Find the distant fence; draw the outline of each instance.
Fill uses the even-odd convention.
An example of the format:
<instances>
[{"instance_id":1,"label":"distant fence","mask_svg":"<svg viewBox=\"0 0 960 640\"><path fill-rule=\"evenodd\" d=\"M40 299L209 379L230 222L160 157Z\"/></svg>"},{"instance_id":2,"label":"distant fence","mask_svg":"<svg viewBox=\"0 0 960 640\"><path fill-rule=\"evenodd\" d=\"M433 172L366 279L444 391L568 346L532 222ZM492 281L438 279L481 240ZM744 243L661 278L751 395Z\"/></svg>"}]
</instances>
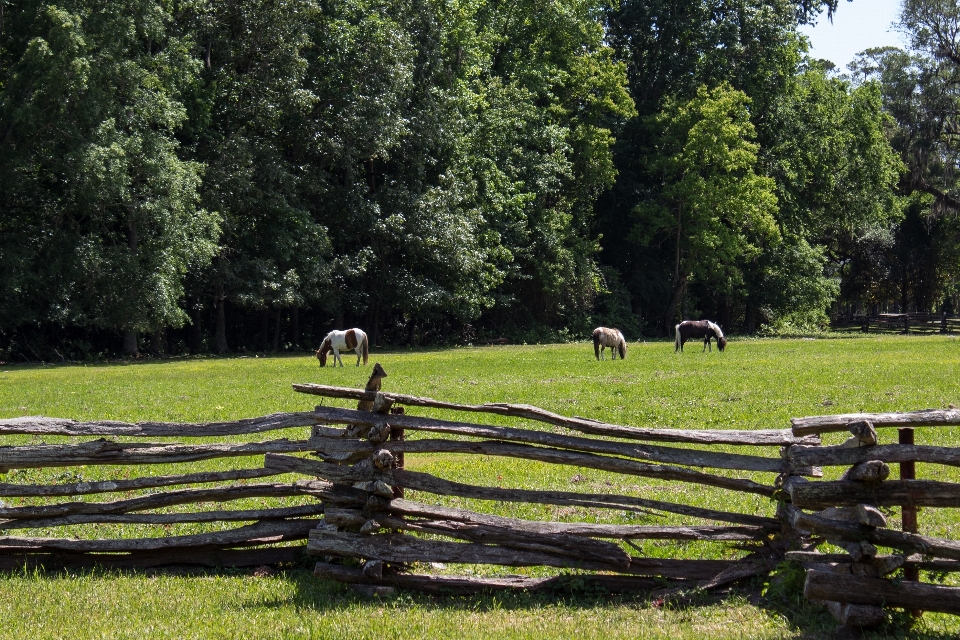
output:
<instances>
[{"instance_id":1,"label":"distant fence","mask_svg":"<svg viewBox=\"0 0 960 640\"><path fill-rule=\"evenodd\" d=\"M312 411L215 424L80 422L47 418L0 420L0 434L162 437L231 436L310 425L310 438L230 444L169 444L96 441L0 447L0 468L179 463L228 456L264 455L261 468L64 484L0 484L0 497L30 497L33 504L0 507L0 529L46 528L89 523L133 523L153 525L187 522L248 523L235 528L182 536L80 540L70 538L0 537L0 566L151 566L174 564L241 566L291 561L302 557L304 546L289 543L307 538L306 553L321 557L315 575L376 589L397 587L439 592L468 593L491 589L546 590L572 580L620 592L708 589L769 572L786 557L807 567L806 597L826 602L844 625L869 626L884 620L883 606L960 613L960 588L918 582L919 571L960 572L960 543L917 534L917 507L960 507L960 484L912 479L914 462L960 466L960 449L912 444L912 428L960 425L960 411L925 411L902 414L862 414L794 419L792 429L755 431L650 429L558 415L533 406L505 404L466 405L379 391L373 377L365 390L306 384L293 386L298 392L359 401L357 410L321 406ZM778 501L776 517L700 507L657 497L474 485L404 468L404 456L437 453L502 456L763 496ZM538 504L619 512L675 514L691 520L686 526L660 526L529 520L407 499L406 491L505 504ZM502 578L414 573L417 563L546 566L579 572L551 578ZM723 560L644 557L636 540L698 541L736 547L741 558ZM552 429L511 427L411 416L402 406L491 414L549 425ZM311 504L227 510L217 505L248 497L290 498L312 496ZM102 502L54 501L50 498L137 491L198 484L217 484L210 488L191 486ZM903 532L888 528L884 507L902 506ZM851 435L842 446L820 446L820 433L844 431ZM840 481L817 481L829 466L849 467ZM900 428L898 444L879 444L878 430ZM252 482L290 472L310 477L292 482ZM156 509L189 504L197 507L189 513L155 513ZM826 539L845 552L823 554L813 548ZM748 454L709 449L715 445L752 446ZM731 472L770 474L763 483ZM901 480L889 480L890 464L900 464ZM405 439L411 431L427 437ZM905 579L887 579L899 570Z\"/></svg>"},{"instance_id":2,"label":"distant fence","mask_svg":"<svg viewBox=\"0 0 960 640\"><path fill-rule=\"evenodd\" d=\"M951 316L927 312L915 312L911 313L883 313L874 317L863 314L838 314L831 316L831 328L836 331L859 331L867 333L960 333L960 316Z\"/></svg>"}]
</instances>

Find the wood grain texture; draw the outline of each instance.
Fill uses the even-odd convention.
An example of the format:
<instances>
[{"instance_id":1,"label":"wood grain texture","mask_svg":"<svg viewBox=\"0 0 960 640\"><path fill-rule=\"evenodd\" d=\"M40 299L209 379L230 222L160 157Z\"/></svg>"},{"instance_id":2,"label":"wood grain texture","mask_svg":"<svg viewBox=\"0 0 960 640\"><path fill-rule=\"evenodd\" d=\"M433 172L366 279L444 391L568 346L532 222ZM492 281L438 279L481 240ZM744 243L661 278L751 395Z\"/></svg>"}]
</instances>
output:
<instances>
[{"instance_id":1,"label":"wood grain texture","mask_svg":"<svg viewBox=\"0 0 960 640\"><path fill-rule=\"evenodd\" d=\"M740 431L730 430L703 430L653 429L616 425L579 417L565 417L534 406L499 403L490 403L482 405L466 405L439 401L428 398L383 392L383 395L398 404L473 412L478 412L529 419L596 435L649 441L715 444L735 444L765 446L780 446L797 443L816 444L820 441L817 437L796 437L789 429ZM329 397L374 400L375 394L356 389L314 384L293 384L294 391Z\"/></svg>"},{"instance_id":2,"label":"wood grain texture","mask_svg":"<svg viewBox=\"0 0 960 640\"><path fill-rule=\"evenodd\" d=\"M87 465L127 465L180 463L226 457L252 456L272 452L290 453L316 450L316 442L312 440L279 440L239 444L195 444L123 443L101 440L75 444L52 444L0 447L0 468L28 468L61 467Z\"/></svg>"},{"instance_id":3,"label":"wood grain texture","mask_svg":"<svg viewBox=\"0 0 960 640\"><path fill-rule=\"evenodd\" d=\"M262 483L209 488L194 488L156 493L144 496L107 502L70 502L51 505L24 506L18 507L0 507L0 519L30 519L86 515L118 514L200 502L221 502L254 497L285 497L301 494L300 490L292 483Z\"/></svg>"},{"instance_id":4,"label":"wood grain texture","mask_svg":"<svg viewBox=\"0 0 960 640\"><path fill-rule=\"evenodd\" d=\"M269 454L264 457L267 468L316 476L339 482L361 482L379 479L391 486L403 486L409 489L435 494L496 501L517 502L625 510L637 512L661 511L718 521L780 529L780 523L777 519L753 515L721 511L629 496L553 491L510 489L472 485L445 480L425 473L394 469L389 471L363 470L289 456ZM302 490L308 490L310 481L296 483Z\"/></svg>"},{"instance_id":5,"label":"wood grain texture","mask_svg":"<svg viewBox=\"0 0 960 640\"><path fill-rule=\"evenodd\" d=\"M907 505L937 507L960 507L960 485L952 483L918 480L889 480L877 483L868 483L849 481L811 482L791 484L789 488L791 503L798 508L816 509L834 506L853 506L861 503L877 506L888 506Z\"/></svg>"},{"instance_id":6,"label":"wood grain texture","mask_svg":"<svg viewBox=\"0 0 960 640\"><path fill-rule=\"evenodd\" d=\"M840 574L820 571L808 571L804 588L804 596L808 599L828 600L858 604L903 608L956 614L960 614L960 588L907 581L896 583L884 579Z\"/></svg>"},{"instance_id":7,"label":"wood grain texture","mask_svg":"<svg viewBox=\"0 0 960 640\"><path fill-rule=\"evenodd\" d=\"M899 463L912 461L941 464L960 467L960 448L920 445L909 445L891 444L850 448L838 446L819 447L800 445L791 446L787 451L787 457L794 465L837 466L853 465L872 460L878 460L888 463Z\"/></svg>"},{"instance_id":8,"label":"wood grain texture","mask_svg":"<svg viewBox=\"0 0 960 640\"><path fill-rule=\"evenodd\" d=\"M0 420L0 435L17 434L83 436L113 436L184 437L215 437L258 433L300 426L309 426L314 423L313 414L309 412L276 413L265 416L229 422L205 423L142 422L130 423L115 421L96 421L82 422L69 419L32 416Z\"/></svg>"},{"instance_id":9,"label":"wood grain texture","mask_svg":"<svg viewBox=\"0 0 960 640\"><path fill-rule=\"evenodd\" d=\"M874 428L944 426L953 426L960 425L960 410L927 409L918 411L899 413L862 413L803 417L791 419L793 436L800 437L832 432L842 432L849 430L849 424L862 421L869 421Z\"/></svg>"},{"instance_id":10,"label":"wood grain texture","mask_svg":"<svg viewBox=\"0 0 960 640\"><path fill-rule=\"evenodd\" d=\"M283 472L260 468L217 472L205 472L189 474L145 477L128 480L115 480L83 482L60 484L22 484L0 483L0 497L73 496L115 492L123 492L148 488L193 484L199 484L244 479L254 479L279 475Z\"/></svg>"},{"instance_id":11,"label":"wood grain texture","mask_svg":"<svg viewBox=\"0 0 960 640\"><path fill-rule=\"evenodd\" d=\"M450 434L480 438L490 438L503 441L542 445L558 448L584 452L615 455L656 462L689 466L780 473L786 469L781 457L767 457L642 445L563 435L542 431L481 425L404 415L388 417L390 426L419 431ZM316 411L317 419L334 424L360 424L373 427L384 418L349 410L327 407L318 407ZM363 446L359 444L338 443L335 439L331 438L324 451L363 451ZM348 435L345 430L340 436Z\"/></svg>"},{"instance_id":12,"label":"wood grain texture","mask_svg":"<svg viewBox=\"0 0 960 640\"><path fill-rule=\"evenodd\" d=\"M317 526L319 520L313 519L295 520L267 521L219 532L155 538L78 540L79 539L0 536L0 555L28 551L47 551L54 550L98 552L142 551L213 545L222 546L252 546L306 538L309 531Z\"/></svg>"}]
</instances>

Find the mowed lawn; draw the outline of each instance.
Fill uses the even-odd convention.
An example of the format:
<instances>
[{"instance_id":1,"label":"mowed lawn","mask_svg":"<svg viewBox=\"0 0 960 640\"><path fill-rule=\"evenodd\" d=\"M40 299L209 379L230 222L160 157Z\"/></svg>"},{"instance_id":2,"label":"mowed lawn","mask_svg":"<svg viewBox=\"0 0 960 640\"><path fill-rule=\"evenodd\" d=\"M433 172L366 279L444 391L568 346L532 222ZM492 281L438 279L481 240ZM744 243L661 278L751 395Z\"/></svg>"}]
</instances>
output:
<instances>
[{"instance_id":1,"label":"mowed lawn","mask_svg":"<svg viewBox=\"0 0 960 640\"><path fill-rule=\"evenodd\" d=\"M162 571L0 574L0 622L8 638L260 638L529 637L770 638L821 637L835 625L822 608L805 604L789 586L756 584L722 597L703 596L686 605L662 606L643 597L618 597L578 590L547 596L509 595L438 598L405 593L372 602L341 586L316 579L307 566L275 572L227 570L180 574ZM679 355L668 342L631 343L627 360L596 362L589 344L373 352L370 359L386 369L385 390L468 403L509 402L533 404L561 413L644 427L743 429L786 428L792 416L863 411L899 411L960 405L960 339L928 335L924 337L870 337L828 340L732 340L726 352L702 353L695 342ZM169 360L139 363L40 367L0 365L0 418L39 415L80 419L214 421L309 409L322 399L293 393L290 383L309 382L358 387L364 384L371 368L353 368L353 355L343 357L348 367L320 369L312 355L278 357ZM463 482L496 486L622 493L715 508L773 514L774 503L760 497L588 470L482 456L407 456L407 467ZM57 482L258 466L261 460L253 458L133 468L99 467L12 471L2 479L8 482ZM449 504L526 518L658 524L692 522L678 517L443 500ZM155 536L194 532L201 524L172 527L87 525L70 529L8 530L6 535ZM717 544L674 544L654 541L643 544L644 554L675 557L737 557L739 552ZM925 510L920 514L921 532L960 540L960 520L952 510ZM955 637L960 631L960 618L926 614L911 637ZM542 568L426 567L422 571L547 575ZM917 430L917 443L960 446L960 430ZM521 426L520 420L410 408L410 413ZM955 470L918 464L918 477L960 481ZM79 440L7 436L0 445ZM306 427L245 438L307 437ZM907 633L896 621L878 635L894 637ZM896 430L884 430L880 441L894 442ZM751 474L756 481L772 482L771 474ZM349 402L323 399L324 404L351 406ZM415 499L440 501L434 496L414 495ZM8 504L29 504L27 500L7 499Z\"/></svg>"}]
</instances>

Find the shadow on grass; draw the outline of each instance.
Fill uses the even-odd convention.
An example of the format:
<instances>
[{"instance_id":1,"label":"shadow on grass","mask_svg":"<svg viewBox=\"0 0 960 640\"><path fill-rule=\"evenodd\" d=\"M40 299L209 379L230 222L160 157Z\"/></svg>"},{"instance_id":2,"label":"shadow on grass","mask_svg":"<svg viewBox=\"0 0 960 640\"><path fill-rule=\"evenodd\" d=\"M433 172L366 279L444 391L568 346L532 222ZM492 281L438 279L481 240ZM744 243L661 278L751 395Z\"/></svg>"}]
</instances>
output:
<instances>
[{"instance_id":1,"label":"shadow on grass","mask_svg":"<svg viewBox=\"0 0 960 640\"><path fill-rule=\"evenodd\" d=\"M284 595L233 605L243 609L267 608L272 609L293 608L297 610L322 613L369 607L389 609L396 612L469 613L509 612L542 616L544 609L600 610L624 607L674 614L678 621L695 619L699 611L717 607L733 609L751 607L784 626L783 637L804 639L860 637L870 639L912 638L930 640L943 640L957 638L955 630L937 629L937 624L928 617L915 621L906 612L893 612L884 626L857 636L837 633L837 624L824 607L808 602L802 595L802 580L798 583L794 574L780 580L765 577L743 582L721 592L691 592L664 598L648 591L620 595L574 580L553 590L542 592L489 592L475 595L427 594L399 589L392 595L377 597L362 595L348 585L315 577L312 571L313 561L308 559L298 564L278 569L269 567L225 568L171 567L147 569L111 569L93 568L47 571L32 569L1 572L0 576L36 577L48 580L73 579L83 576L108 579L114 576L192 578L224 577L257 580L282 580L290 587L283 589ZM736 629L731 629L731 637L738 637Z\"/></svg>"}]
</instances>

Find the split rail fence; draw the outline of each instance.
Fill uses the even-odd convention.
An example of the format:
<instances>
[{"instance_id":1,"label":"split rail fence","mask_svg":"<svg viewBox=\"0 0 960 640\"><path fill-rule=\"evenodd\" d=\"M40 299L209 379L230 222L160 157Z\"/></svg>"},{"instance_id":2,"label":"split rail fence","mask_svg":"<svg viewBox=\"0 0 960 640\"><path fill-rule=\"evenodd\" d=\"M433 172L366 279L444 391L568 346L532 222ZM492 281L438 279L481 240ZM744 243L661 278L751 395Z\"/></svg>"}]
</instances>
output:
<instances>
[{"instance_id":1,"label":"split rail fence","mask_svg":"<svg viewBox=\"0 0 960 640\"><path fill-rule=\"evenodd\" d=\"M917 534L917 508L960 507L960 484L914 479L915 462L960 467L960 448L913 445L913 427L960 426L960 411L932 410L899 414L861 414L793 419L792 429L743 431L651 429L563 416L529 405L498 404L466 405L379 391L384 370L376 365L367 390L298 383L296 392L358 401L358 409L317 406L314 411L278 414L233 422L203 424L86 422L49 418L0 420L0 435L99 437L78 443L0 446L0 469L188 463L215 458L263 456L263 463L234 470L56 484L0 484L0 498L25 498L30 504L0 506L0 567L153 566L172 564L245 566L295 561L305 552L321 558L314 570L318 576L377 589L388 587L463 593L492 589L547 590L574 579L616 592L714 588L770 571L787 558L807 568L805 596L826 603L841 623L859 627L880 623L886 606L960 614L960 588L920 582L919 571L960 572L960 542ZM450 454L501 456L761 496L776 501L776 517L707 508L646 496L480 486L403 468L405 455ZM531 504L648 514L674 514L690 521L680 527L529 520L434 504L431 496L496 502L503 513L505 504ZM169 526L173 523L210 523L220 530L177 536L88 539L8 535L19 529L45 529L91 523ZM423 563L550 567L568 571L552 578L510 577L498 578L413 572ZM639 554L641 540L696 541L735 548L737 559L655 558ZM119 442L106 437L222 437L261 433L293 427L311 427L307 439L210 444ZM404 412L410 407L488 414L541 424L525 428L412 416ZM227 510L221 505L248 498L268 498L277 507ZM822 447L820 433L850 432L845 444ZM890 506L902 508L902 532L886 525ZM847 467L840 480L822 481L823 467ZM880 444L878 433L900 428L898 444ZM126 494L117 499L87 502L75 498L99 494ZM716 448L731 445L749 448L750 453L730 453ZM900 465L900 480L889 480L891 463ZM835 554L816 550L825 540L836 546ZM428 496L420 501L407 498L407 491ZM194 505L189 512L168 512L183 505Z\"/></svg>"}]
</instances>

